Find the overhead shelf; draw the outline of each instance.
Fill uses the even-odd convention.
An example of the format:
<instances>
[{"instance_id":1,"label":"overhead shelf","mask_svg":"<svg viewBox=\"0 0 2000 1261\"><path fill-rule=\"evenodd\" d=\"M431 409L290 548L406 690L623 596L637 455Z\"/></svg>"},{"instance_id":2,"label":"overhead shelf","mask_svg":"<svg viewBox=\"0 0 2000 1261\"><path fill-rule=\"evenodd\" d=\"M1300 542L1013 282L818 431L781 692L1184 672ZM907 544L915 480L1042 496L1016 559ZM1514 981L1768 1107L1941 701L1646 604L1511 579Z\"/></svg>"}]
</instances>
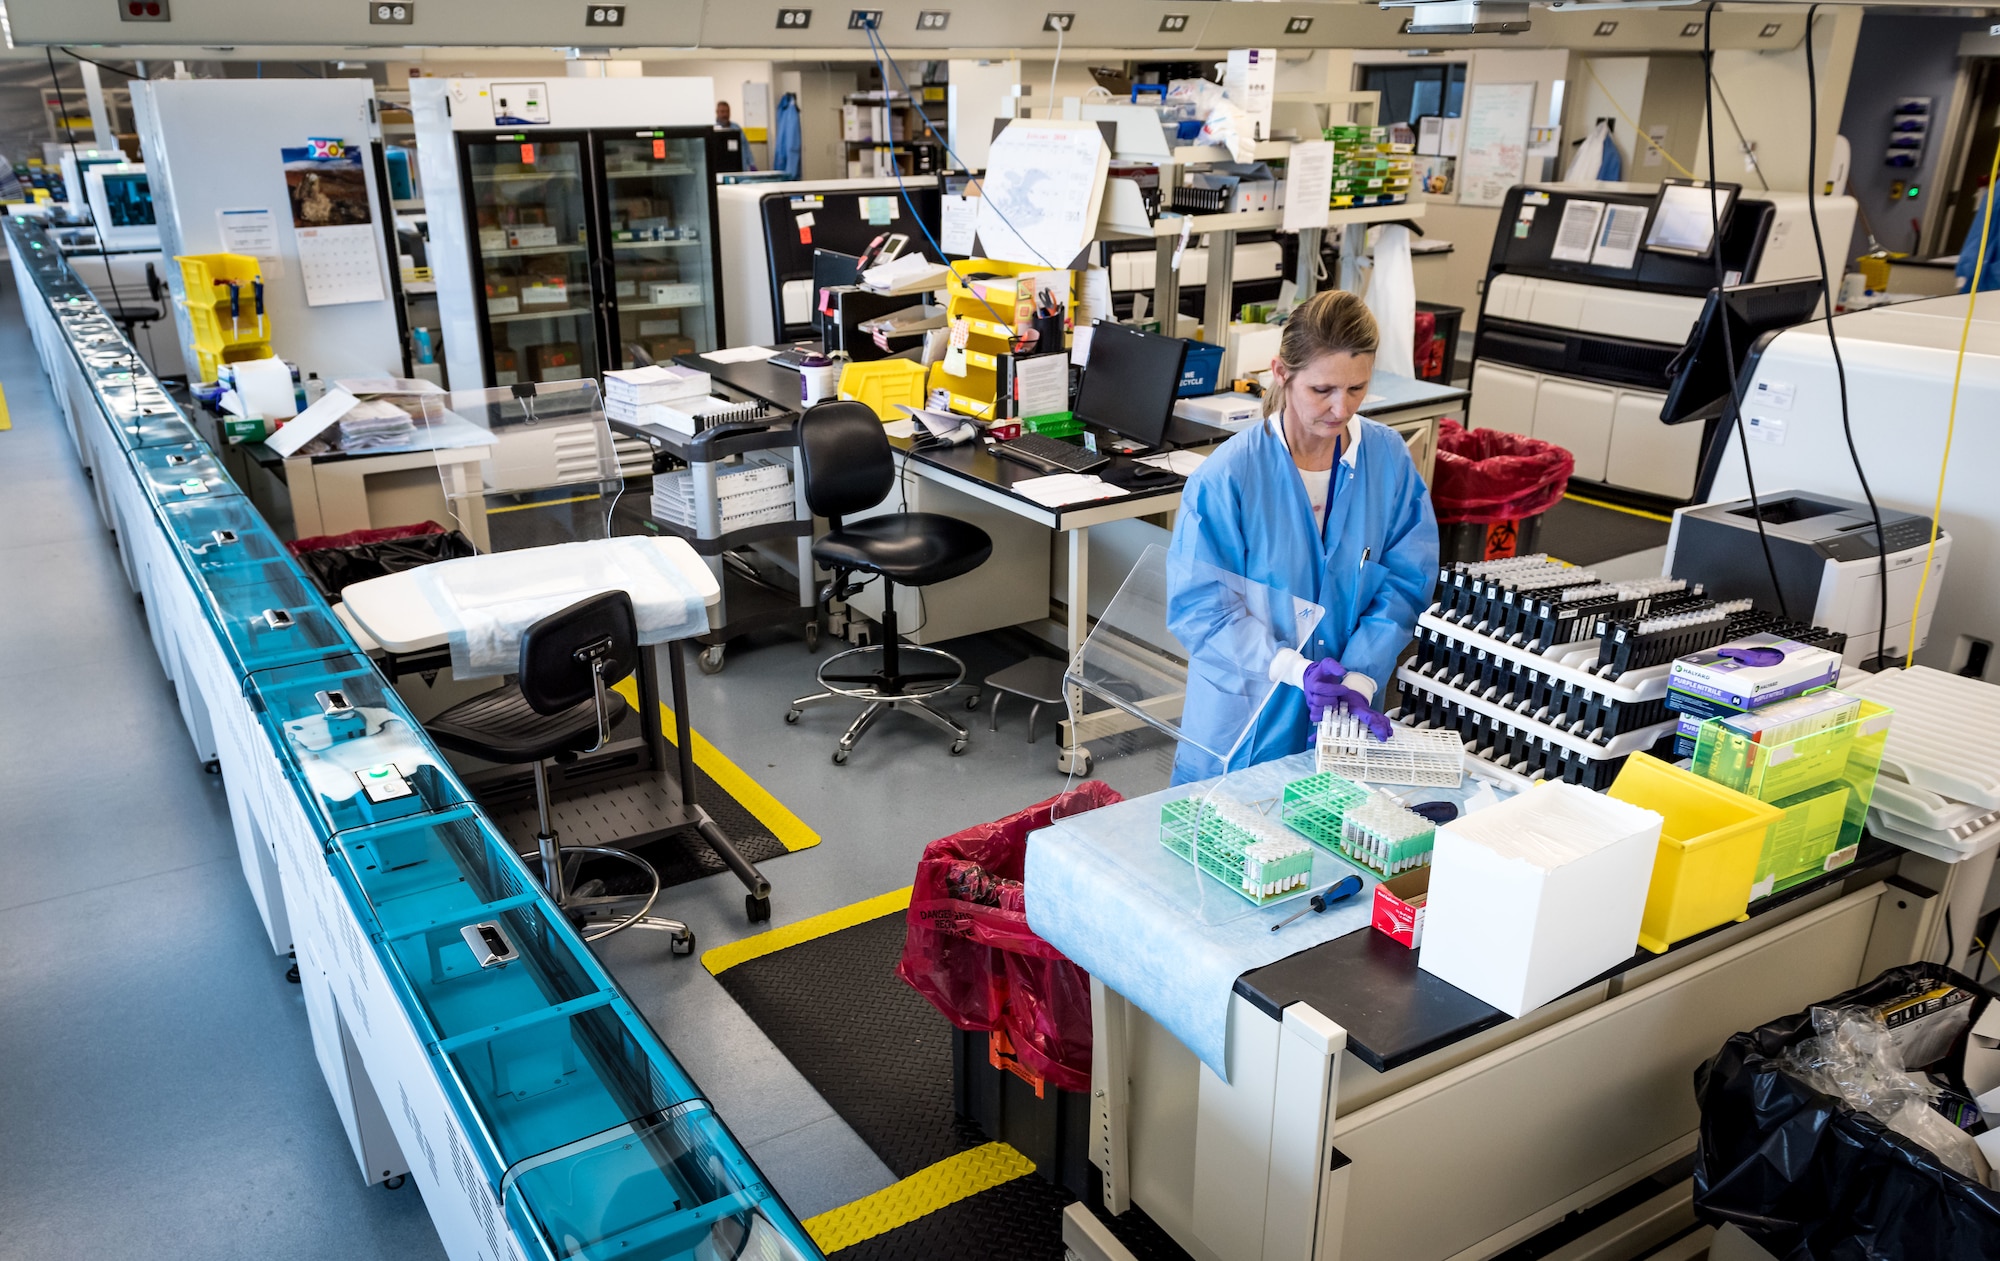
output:
<instances>
[{"instance_id":1,"label":"overhead shelf","mask_svg":"<svg viewBox=\"0 0 2000 1261\"><path fill-rule=\"evenodd\" d=\"M1164 213L1150 224L1146 221L1141 193L1135 181L1115 178L1107 181L1097 239L1153 239L1179 237L1184 222L1189 222L1191 236L1222 232L1274 231L1283 229L1284 209L1230 213L1183 215ZM1423 218L1425 201L1413 194L1410 200L1400 203L1328 210L1327 227L1337 227L1349 224L1366 224Z\"/></svg>"}]
</instances>

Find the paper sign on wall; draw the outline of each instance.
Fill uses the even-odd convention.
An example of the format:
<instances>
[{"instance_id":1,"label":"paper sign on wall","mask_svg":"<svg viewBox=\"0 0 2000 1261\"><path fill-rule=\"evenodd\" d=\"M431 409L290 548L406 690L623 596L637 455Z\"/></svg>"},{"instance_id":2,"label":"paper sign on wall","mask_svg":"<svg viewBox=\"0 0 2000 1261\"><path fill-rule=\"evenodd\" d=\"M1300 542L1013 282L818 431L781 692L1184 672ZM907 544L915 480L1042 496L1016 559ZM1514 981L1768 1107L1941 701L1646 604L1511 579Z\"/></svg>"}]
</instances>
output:
<instances>
[{"instance_id":1,"label":"paper sign on wall","mask_svg":"<svg viewBox=\"0 0 2000 1261\"><path fill-rule=\"evenodd\" d=\"M336 141L316 138L305 147L282 149L290 211L308 304L315 306L377 301L384 299L381 251L375 231L367 179L359 154Z\"/></svg>"},{"instance_id":2,"label":"paper sign on wall","mask_svg":"<svg viewBox=\"0 0 2000 1261\"><path fill-rule=\"evenodd\" d=\"M266 208L216 210L222 252L256 257L260 262L262 274L267 281L282 275L282 255L278 239L277 217L273 210Z\"/></svg>"},{"instance_id":3,"label":"paper sign on wall","mask_svg":"<svg viewBox=\"0 0 2000 1261\"><path fill-rule=\"evenodd\" d=\"M942 207L939 245L943 253L953 256L971 256L975 247L977 216L976 198L962 195L944 195L941 199Z\"/></svg>"},{"instance_id":4,"label":"paper sign on wall","mask_svg":"<svg viewBox=\"0 0 2000 1261\"><path fill-rule=\"evenodd\" d=\"M1321 141L1293 144L1287 168L1287 201L1283 216L1283 230L1290 232L1326 227L1329 214L1334 147L1332 142Z\"/></svg>"},{"instance_id":5,"label":"paper sign on wall","mask_svg":"<svg viewBox=\"0 0 2000 1261\"><path fill-rule=\"evenodd\" d=\"M1463 154L1460 175L1460 204L1498 207L1504 202L1509 189L1521 182L1537 85L1530 83L1474 83L1470 89L1470 104L1464 124Z\"/></svg>"}]
</instances>

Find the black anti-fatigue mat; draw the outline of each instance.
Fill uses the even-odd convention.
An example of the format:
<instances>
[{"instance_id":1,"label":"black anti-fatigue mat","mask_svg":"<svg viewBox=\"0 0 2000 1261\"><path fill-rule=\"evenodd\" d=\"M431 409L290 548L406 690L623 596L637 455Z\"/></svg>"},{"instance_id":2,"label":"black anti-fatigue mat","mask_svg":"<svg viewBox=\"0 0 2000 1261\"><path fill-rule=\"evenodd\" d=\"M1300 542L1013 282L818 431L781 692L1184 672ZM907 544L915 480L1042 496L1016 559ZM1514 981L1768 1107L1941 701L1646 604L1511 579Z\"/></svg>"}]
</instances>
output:
<instances>
[{"instance_id":1,"label":"black anti-fatigue mat","mask_svg":"<svg viewBox=\"0 0 2000 1261\"><path fill-rule=\"evenodd\" d=\"M894 973L905 943L905 916L896 912L735 965L717 974L719 982L788 1059L899 1179L989 1141L975 1124L954 1114L951 1024ZM1074 1197L1033 1173L985 1190L837 1253L841 1261L1062 1261L1061 1213ZM1187 1255L1137 1208L1106 1224L1143 1261L1187 1261Z\"/></svg>"},{"instance_id":2,"label":"black anti-fatigue mat","mask_svg":"<svg viewBox=\"0 0 2000 1261\"><path fill-rule=\"evenodd\" d=\"M550 818L558 836L571 843L617 842L664 826L657 774L648 770L557 792ZM760 864L792 852L746 809L697 765L697 801L748 862ZM670 887L728 870L724 862L692 827L684 827L640 846L619 846L650 862L660 874L662 887ZM532 791L482 803L504 836L521 852L532 852L540 825ZM629 865L607 859L589 875L604 877L607 893L626 892L623 874Z\"/></svg>"},{"instance_id":3,"label":"black anti-fatigue mat","mask_svg":"<svg viewBox=\"0 0 2000 1261\"><path fill-rule=\"evenodd\" d=\"M1566 498L1545 513L1534 549L1577 565L1592 565L1635 552L1666 545L1670 523Z\"/></svg>"}]
</instances>

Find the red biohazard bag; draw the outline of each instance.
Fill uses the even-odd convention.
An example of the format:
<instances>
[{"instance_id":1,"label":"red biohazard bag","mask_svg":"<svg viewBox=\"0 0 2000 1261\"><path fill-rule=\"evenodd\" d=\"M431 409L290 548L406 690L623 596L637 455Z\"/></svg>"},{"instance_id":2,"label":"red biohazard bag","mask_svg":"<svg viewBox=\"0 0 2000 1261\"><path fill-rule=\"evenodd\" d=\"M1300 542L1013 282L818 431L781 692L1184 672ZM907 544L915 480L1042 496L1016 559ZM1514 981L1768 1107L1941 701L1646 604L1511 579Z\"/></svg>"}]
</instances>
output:
<instances>
[{"instance_id":1,"label":"red biohazard bag","mask_svg":"<svg viewBox=\"0 0 2000 1261\"><path fill-rule=\"evenodd\" d=\"M960 1029L1002 1033L1026 1073L1069 1091L1088 1090L1092 1050L1088 975L1029 928L1024 908L1023 877L1027 836L1056 819L1123 800L1110 786L1095 780L1005 818L970 828L929 843L919 864L907 916L906 945L896 972Z\"/></svg>"},{"instance_id":2,"label":"red biohazard bag","mask_svg":"<svg viewBox=\"0 0 2000 1261\"><path fill-rule=\"evenodd\" d=\"M1431 496L1439 523L1484 523L1518 520L1542 514L1562 499L1574 465L1573 455L1558 445L1495 428L1467 430L1452 420L1441 421Z\"/></svg>"}]
</instances>

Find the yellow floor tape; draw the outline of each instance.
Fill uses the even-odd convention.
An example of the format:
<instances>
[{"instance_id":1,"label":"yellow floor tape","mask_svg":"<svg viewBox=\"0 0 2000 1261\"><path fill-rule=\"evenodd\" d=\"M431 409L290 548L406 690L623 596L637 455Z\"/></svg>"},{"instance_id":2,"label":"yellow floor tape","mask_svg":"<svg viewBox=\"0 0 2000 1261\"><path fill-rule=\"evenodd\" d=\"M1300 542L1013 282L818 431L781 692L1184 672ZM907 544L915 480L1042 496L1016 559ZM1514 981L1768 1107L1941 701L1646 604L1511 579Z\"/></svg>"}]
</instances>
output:
<instances>
[{"instance_id":1,"label":"yellow floor tape","mask_svg":"<svg viewBox=\"0 0 2000 1261\"><path fill-rule=\"evenodd\" d=\"M995 1142L949 1157L871 1195L806 1220L803 1226L823 1252L830 1254L888 1232L973 1195L1035 1171L1035 1164L1009 1145Z\"/></svg>"},{"instance_id":2,"label":"yellow floor tape","mask_svg":"<svg viewBox=\"0 0 2000 1261\"><path fill-rule=\"evenodd\" d=\"M763 825L789 851L793 852L819 845L821 837L716 748L698 732L693 731L695 765ZM663 703L660 708L662 726L669 743L673 743L677 729L675 716L671 707ZM629 677L612 688L630 704L637 707L636 678Z\"/></svg>"},{"instance_id":3,"label":"yellow floor tape","mask_svg":"<svg viewBox=\"0 0 2000 1261\"><path fill-rule=\"evenodd\" d=\"M0 387L0 431L11 429L11 420L4 393L4 389Z\"/></svg>"},{"instance_id":4,"label":"yellow floor tape","mask_svg":"<svg viewBox=\"0 0 2000 1261\"><path fill-rule=\"evenodd\" d=\"M1671 523L1673 517L1636 508L1584 497L1573 493L1567 493L1564 499L1589 506L1660 522Z\"/></svg>"},{"instance_id":5,"label":"yellow floor tape","mask_svg":"<svg viewBox=\"0 0 2000 1261\"><path fill-rule=\"evenodd\" d=\"M852 905L840 908L706 951L702 956L703 966L713 975L745 962L872 920L907 910L912 894L912 887L906 887Z\"/></svg>"}]
</instances>

